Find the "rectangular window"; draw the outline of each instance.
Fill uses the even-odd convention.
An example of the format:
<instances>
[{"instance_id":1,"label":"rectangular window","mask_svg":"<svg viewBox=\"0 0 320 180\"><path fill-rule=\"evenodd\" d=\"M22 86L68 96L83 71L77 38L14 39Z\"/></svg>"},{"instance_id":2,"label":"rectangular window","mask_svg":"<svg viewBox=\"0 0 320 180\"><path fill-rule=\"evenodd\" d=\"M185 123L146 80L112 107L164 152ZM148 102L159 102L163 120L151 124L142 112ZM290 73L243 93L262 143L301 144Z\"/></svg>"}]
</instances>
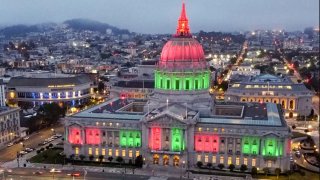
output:
<instances>
[{"instance_id":1,"label":"rectangular window","mask_svg":"<svg viewBox=\"0 0 320 180\"><path fill-rule=\"evenodd\" d=\"M119 151L120 150L116 149L115 154L116 157L119 156Z\"/></svg>"},{"instance_id":2,"label":"rectangular window","mask_svg":"<svg viewBox=\"0 0 320 180\"><path fill-rule=\"evenodd\" d=\"M195 89L199 89L198 84L198 80L195 80Z\"/></svg>"},{"instance_id":3,"label":"rectangular window","mask_svg":"<svg viewBox=\"0 0 320 180\"><path fill-rule=\"evenodd\" d=\"M201 161L202 158L200 154L198 154L197 157L197 161Z\"/></svg>"},{"instance_id":4,"label":"rectangular window","mask_svg":"<svg viewBox=\"0 0 320 180\"><path fill-rule=\"evenodd\" d=\"M248 159L246 158L244 158L244 163L242 164L248 165Z\"/></svg>"},{"instance_id":5,"label":"rectangular window","mask_svg":"<svg viewBox=\"0 0 320 180\"><path fill-rule=\"evenodd\" d=\"M108 151L108 155L111 156L112 156L112 149L109 149Z\"/></svg>"},{"instance_id":6,"label":"rectangular window","mask_svg":"<svg viewBox=\"0 0 320 180\"><path fill-rule=\"evenodd\" d=\"M272 162L273 161L269 160L267 162L267 167L270 167L268 168L272 167Z\"/></svg>"},{"instance_id":7,"label":"rectangular window","mask_svg":"<svg viewBox=\"0 0 320 180\"><path fill-rule=\"evenodd\" d=\"M240 161L239 157L236 157L236 165L240 165Z\"/></svg>"},{"instance_id":8,"label":"rectangular window","mask_svg":"<svg viewBox=\"0 0 320 180\"><path fill-rule=\"evenodd\" d=\"M129 149L129 158L132 158L132 154L133 154L131 149L130 151Z\"/></svg>"},{"instance_id":9,"label":"rectangular window","mask_svg":"<svg viewBox=\"0 0 320 180\"><path fill-rule=\"evenodd\" d=\"M91 155L92 155L92 148L89 148L88 150L88 154Z\"/></svg>"},{"instance_id":10,"label":"rectangular window","mask_svg":"<svg viewBox=\"0 0 320 180\"><path fill-rule=\"evenodd\" d=\"M205 155L205 163L208 163L208 155Z\"/></svg>"},{"instance_id":11,"label":"rectangular window","mask_svg":"<svg viewBox=\"0 0 320 180\"><path fill-rule=\"evenodd\" d=\"M212 163L216 163L216 156L213 156L212 159Z\"/></svg>"},{"instance_id":12,"label":"rectangular window","mask_svg":"<svg viewBox=\"0 0 320 180\"><path fill-rule=\"evenodd\" d=\"M180 89L179 84L180 86L179 80L176 80L175 85L175 89L178 90Z\"/></svg>"},{"instance_id":13,"label":"rectangular window","mask_svg":"<svg viewBox=\"0 0 320 180\"><path fill-rule=\"evenodd\" d=\"M126 155L126 150L122 150L122 157L125 157Z\"/></svg>"},{"instance_id":14,"label":"rectangular window","mask_svg":"<svg viewBox=\"0 0 320 180\"><path fill-rule=\"evenodd\" d=\"M104 149L102 149L102 155L105 156L106 154L106 150Z\"/></svg>"},{"instance_id":15,"label":"rectangular window","mask_svg":"<svg viewBox=\"0 0 320 180\"><path fill-rule=\"evenodd\" d=\"M170 89L170 80L167 80L167 84L166 82L167 87L165 88Z\"/></svg>"},{"instance_id":16,"label":"rectangular window","mask_svg":"<svg viewBox=\"0 0 320 180\"><path fill-rule=\"evenodd\" d=\"M224 157L222 155L220 158L220 163L223 164L224 164Z\"/></svg>"},{"instance_id":17,"label":"rectangular window","mask_svg":"<svg viewBox=\"0 0 320 180\"><path fill-rule=\"evenodd\" d=\"M136 157L140 155L140 151L136 151Z\"/></svg>"},{"instance_id":18,"label":"rectangular window","mask_svg":"<svg viewBox=\"0 0 320 180\"><path fill-rule=\"evenodd\" d=\"M98 156L99 156L99 148L96 148L95 151L95 155Z\"/></svg>"},{"instance_id":19,"label":"rectangular window","mask_svg":"<svg viewBox=\"0 0 320 180\"><path fill-rule=\"evenodd\" d=\"M256 159L252 159L252 166L256 166Z\"/></svg>"},{"instance_id":20,"label":"rectangular window","mask_svg":"<svg viewBox=\"0 0 320 180\"><path fill-rule=\"evenodd\" d=\"M77 147L75 147L75 155L78 155L79 153L79 148Z\"/></svg>"},{"instance_id":21,"label":"rectangular window","mask_svg":"<svg viewBox=\"0 0 320 180\"><path fill-rule=\"evenodd\" d=\"M232 157L228 157L228 165L232 164Z\"/></svg>"},{"instance_id":22,"label":"rectangular window","mask_svg":"<svg viewBox=\"0 0 320 180\"><path fill-rule=\"evenodd\" d=\"M184 81L186 82L185 88L187 89L185 90L189 90L189 80Z\"/></svg>"}]
</instances>

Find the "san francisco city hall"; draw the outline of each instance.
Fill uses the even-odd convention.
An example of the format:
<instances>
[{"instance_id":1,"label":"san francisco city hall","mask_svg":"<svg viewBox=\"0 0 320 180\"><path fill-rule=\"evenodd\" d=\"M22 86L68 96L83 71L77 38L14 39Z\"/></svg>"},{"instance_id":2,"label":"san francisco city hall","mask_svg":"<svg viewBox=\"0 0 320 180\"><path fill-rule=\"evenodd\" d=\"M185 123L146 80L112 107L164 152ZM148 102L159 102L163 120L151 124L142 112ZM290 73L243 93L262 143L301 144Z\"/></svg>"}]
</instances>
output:
<instances>
[{"instance_id":1,"label":"san francisco city hall","mask_svg":"<svg viewBox=\"0 0 320 180\"><path fill-rule=\"evenodd\" d=\"M209 94L210 80L211 75L204 54L201 44L193 38L190 32L184 3L183 5L176 32L171 40L164 45L155 73L155 88L153 93L147 101L134 99L115 98L94 107L65 118L65 129L66 135L64 147L67 157L73 154L77 160L81 154L87 158L93 155L96 161L101 154L106 162L109 156L115 158L120 155L127 163L129 159L133 160L141 154L146 165L194 167L199 160L204 164L211 163L215 166L221 163L226 166L233 164L238 168L243 164L247 165L249 169L254 166L261 169L265 167L280 168L283 172L290 168L290 139L291 133L284 119L282 110L279 105L272 103L215 102Z\"/></svg>"}]
</instances>

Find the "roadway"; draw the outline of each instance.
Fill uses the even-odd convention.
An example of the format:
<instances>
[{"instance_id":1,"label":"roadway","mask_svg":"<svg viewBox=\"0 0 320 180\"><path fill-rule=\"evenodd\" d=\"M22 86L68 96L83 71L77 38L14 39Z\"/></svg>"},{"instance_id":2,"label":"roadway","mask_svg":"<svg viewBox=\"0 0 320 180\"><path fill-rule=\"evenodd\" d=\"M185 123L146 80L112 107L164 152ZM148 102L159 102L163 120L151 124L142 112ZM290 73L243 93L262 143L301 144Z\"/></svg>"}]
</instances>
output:
<instances>
[{"instance_id":1,"label":"roadway","mask_svg":"<svg viewBox=\"0 0 320 180\"><path fill-rule=\"evenodd\" d=\"M64 130L63 125L59 124L59 125L54 126L41 130L38 133L34 133L28 136L31 138L23 141L22 144L18 143L19 144L14 144L13 146L4 148L0 150L0 164L4 163L5 162L11 161L17 158L17 152L19 152L24 149L28 147L28 148L32 148L36 149L40 146L37 144L44 142L44 140L52 136L53 134L52 128L53 130L54 128L54 132L60 134L64 134Z\"/></svg>"},{"instance_id":2,"label":"roadway","mask_svg":"<svg viewBox=\"0 0 320 180\"><path fill-rule=\"evenodd\" d=\"M157 178L145 175L130 174L102 172L86 172L82 171L82 172L70 170L61 170L60 172L56 172L54 173L50 172L50 169L45 170L43 169L20 168L16 168L11 170L13 171L11 172L6 172L0 176L0 179L3 179L4 176L6 179L15 180L50 180L54 179L61 180L79 179L94 180L106 180L104 179L113 180L125 179L136 180L150 180L154 179L161 180L176 180L181 179L179 178L157 177ZM78 173L81 175L78 177L71 177L73 176L69 175L73 173ZM36 172L41 172L41 174L33 174Z\"/></svg>"}]
</instances>

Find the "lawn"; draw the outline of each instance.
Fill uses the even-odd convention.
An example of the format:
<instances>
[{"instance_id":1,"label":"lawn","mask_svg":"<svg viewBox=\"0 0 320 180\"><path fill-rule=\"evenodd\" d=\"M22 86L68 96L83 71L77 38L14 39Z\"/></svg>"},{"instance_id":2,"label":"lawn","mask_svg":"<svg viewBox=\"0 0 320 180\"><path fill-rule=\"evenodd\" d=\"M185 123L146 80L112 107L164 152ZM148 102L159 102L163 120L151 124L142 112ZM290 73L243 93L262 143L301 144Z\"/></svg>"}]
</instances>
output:
<instances>
[{"instance_id":1,"label":"lawn","mask_svg":"<svg viewBox=\"0 0 320 180\"><path fill-rule=\"evenodd\" d=\"M299 173L300 172L294 172L291 176L290 174L290 179L289 176L285 175L280 175L278 179L277 178L276 176L271 176L259 175L256 177L254 178L263 179L278 180L318 180L320 179L320 175L319 174L308 171L300 170L305 172L305 174L304 176Z\"/></svg>"},{"instance_id":2,"label":"lawn","mask_svg":"<svg viewBox=\"0 0 320 180\"><path fill-rule=\"evenodd\" d=\"M64 162L64 157L59 154L64 151L62 150L64 149L53 148L44 151L31 158L30 161L32 163L37 163L54 164L63 164Z\"/></svg>"}]
</instances>

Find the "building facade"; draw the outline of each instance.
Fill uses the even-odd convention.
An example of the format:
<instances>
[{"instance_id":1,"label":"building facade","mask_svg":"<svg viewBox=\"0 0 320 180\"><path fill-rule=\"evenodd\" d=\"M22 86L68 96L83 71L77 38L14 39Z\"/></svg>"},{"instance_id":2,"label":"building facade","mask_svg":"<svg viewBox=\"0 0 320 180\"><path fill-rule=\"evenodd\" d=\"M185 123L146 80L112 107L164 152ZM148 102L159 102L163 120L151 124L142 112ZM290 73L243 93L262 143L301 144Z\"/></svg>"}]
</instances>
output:
<instances>
[{"instance_id":1,"label":"building facade","mask_svg":"<svg viewBox=\"0 0 320 180\"><path fill-rule=\"evenodd\" d=\"M15 77L10 80L7 86L7 93L8 101L12 103L28 102L33 104L33 106L41 105L44 103L54 102L59 103L64 103L73 106L80 104L90 98L93 91L92 86L93 82L88 76L84 75L79 76L57 77L30 78L24 77Z\"/></svg>"},{"instance_id":2,"label":"building facade","mask_svg":"<svg viewBox=\"0 0 320 180\"><path fill-rule=\"evenodd\" d=\"M4 84L2 79L0 79L0 106L6 106L6 101L5 94L6 96L5 89L5 84Z\"/></svg>"},{"instance_id":3,"label":"building facade","mask_svg":"<svg viewBox=\"0 0 320 180\"><path fill-rule=\"evenodd\" d=\"M285 116L287 117L306 116L310 115L312 108L312 99L313 93L305 87L305 85L301 83L295 83L291 81L288 77L280 77L268 74L264 74L259 76L249 77L244 80L229 87L225 94L225 100L233 102L263 102L267 103L270 102L280 104L285 111Z\"/></svg>"},{"instance_id":4,"label":"building facade","mask_svg":"<svg viewBox=\"0 0 320 180\"><path fill-rule=\"evenodd\" d=\"M19 108L1 107L0 108L0 149L6 147L7 144L13 141L19 137L20 137L20 117L19 113L20 109Z\"/></svg>"},{"instance_id":5,"label":"building facade","mask_svg":"<svg viewBox=\"0 0 320 180\"><path fill-rule=\"evenodd\" d=\"M210 80L210 74L201 45L191 37L184 4L178 23L177 31L173 38L164 46L159 62L155 71L155 89L147 101L132 99L124 99L118 98L112 99L97 106L65 118L65 137L64 150L67 157L74 156L76 160L83 154L86 160L93 156L97 162L102 154L103 161L107 161L110 156L114 158L120 156L127 162L133 161L138 155L142 155L145 164L152 166L178 166L184 168L194 167L199 160L205 164L210 162L215 166L222 163L226 166L233 164L238 168L243 164L247 165L249 169L253 167L261 168L268 167L272 169L279 168L283 171L289 170L290 164L290 131L282 115L283 113L280 106L272 103L215 103L209 94Z\"/></svg>"}]
</instances>

